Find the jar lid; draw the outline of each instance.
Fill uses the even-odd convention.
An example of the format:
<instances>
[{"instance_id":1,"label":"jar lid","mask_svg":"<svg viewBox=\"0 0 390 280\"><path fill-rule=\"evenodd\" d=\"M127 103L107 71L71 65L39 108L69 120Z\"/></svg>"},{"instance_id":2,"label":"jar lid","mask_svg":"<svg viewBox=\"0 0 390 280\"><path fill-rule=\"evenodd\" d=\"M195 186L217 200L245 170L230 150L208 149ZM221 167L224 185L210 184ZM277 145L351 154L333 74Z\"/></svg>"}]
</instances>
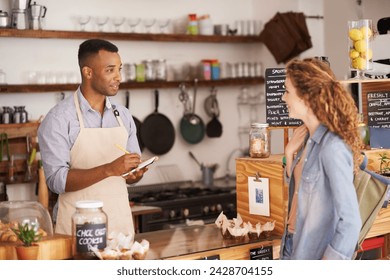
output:
<instances>
[{"instance_id":1,"label":"jar lid","mask_svg":"<svg viewBox=\"0 0 390 280\"><path fill-rule=\"evenodd\" d=\"M269 127L269 124L267 123L253 123L252 122L251 127L256 127L260 128Z\"/></svg>"},{"instance_id":2,"label":"jar lid","mask_svg":"<svg viewBox=\"0 0 390 280\"><path fill-rule=\"evenodd\" d=\"M77 201L76 204L76 208L84 208L82 209L91 208L98 208L103 207L103 203L102 201L94 200L85 200L81 201Z\"/></svg>"}]
</instances>

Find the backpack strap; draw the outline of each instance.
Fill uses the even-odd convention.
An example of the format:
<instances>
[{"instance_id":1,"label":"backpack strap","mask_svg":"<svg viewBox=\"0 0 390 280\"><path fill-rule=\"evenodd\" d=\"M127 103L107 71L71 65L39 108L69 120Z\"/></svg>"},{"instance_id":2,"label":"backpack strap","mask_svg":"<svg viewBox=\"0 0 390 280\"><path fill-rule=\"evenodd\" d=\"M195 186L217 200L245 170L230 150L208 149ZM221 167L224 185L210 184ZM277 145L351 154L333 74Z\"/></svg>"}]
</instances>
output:
<instances>
[{"instance_id":1,"label":"backpack strap","mask_svg":"<svg viewBox=\"0 0 390 280\"><path fill-rule=\"evenodd\" d=\"M361 170L365 170L367 166L368 162L368 159L364 152L361 152L361 153L363 156L363 160L359 167L360 167Z\"/></svg>"}]
</instances>

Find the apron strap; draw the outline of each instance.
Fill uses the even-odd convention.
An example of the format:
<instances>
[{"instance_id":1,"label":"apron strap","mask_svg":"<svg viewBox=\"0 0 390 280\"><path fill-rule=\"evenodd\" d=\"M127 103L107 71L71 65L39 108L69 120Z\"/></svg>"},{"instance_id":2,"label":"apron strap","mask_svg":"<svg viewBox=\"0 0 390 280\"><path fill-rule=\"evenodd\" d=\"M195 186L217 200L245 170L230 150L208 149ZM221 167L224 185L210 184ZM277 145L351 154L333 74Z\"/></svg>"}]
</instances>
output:
<instances>
[{"instance_id":1,"label":"apron strap","mask_svg":"<svg viewBox=\"0 0 390 280\"><path fill-rule=\"evenodd\" d=\"M124 126L122 119L121 120L119 112L116 108L115 110L112 106L113 112L118 122L121 127L125 127Z\"/></svg>"},{"instance_id":2,"label":"apron strap","mask_svg":"<svg viewBox=\"0 0 390 280\"><path fill-rule=\"evenodd\" d=\"M81 112L79 103L77 94L77 90L74 94L74 100L75 104L78 117L80 125L80 129L83 129L84 128L84 124Z\"/></svg>"},{"instance_id":3,"label":"apron strap","mask_svg":"<svg viewBox=\"0 0 390 280\"><path fill-rule=\"evenodd\" d=\"M77 90L74 94L74 100L78 117L80 124L80 129L83 129L84 127L84 122L83 120L81 111L79 102L78 101ZM120 127L124 127L124 125L119 113L119 112L116 108L115 110L115 105L111 107L115 116Z\"/></svg>"}]
</instances>

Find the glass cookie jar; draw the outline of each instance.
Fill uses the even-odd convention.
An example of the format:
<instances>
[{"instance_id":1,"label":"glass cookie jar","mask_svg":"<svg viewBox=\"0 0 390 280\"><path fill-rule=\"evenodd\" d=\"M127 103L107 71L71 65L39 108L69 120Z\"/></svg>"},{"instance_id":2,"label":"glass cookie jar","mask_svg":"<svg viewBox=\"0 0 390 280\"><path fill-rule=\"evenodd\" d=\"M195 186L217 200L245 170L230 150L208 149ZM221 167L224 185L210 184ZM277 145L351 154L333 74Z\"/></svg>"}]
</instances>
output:
<instances>
[{"instance_id":1,"label":"glass cookie jar","mask_svg":"<svg viewBox=\"0 0 390 280\"><path fill-rule=\"evenodd\" d=\"M269 125L266 123L252 123L251 128L249 134L249 154L251 158L268 158L270 155L270 138Z\"/></svg>"},{"instance_id":2,"label":"glass cookie jar","mask_svg":"<svg viewBox=\"0 0 390 280\"><path fill-rule=\"evenodd\" d=\"M103 202L92 200L76 201L76 211L72 217L72 228L74 251L74 259L97 259L96 255L91 249L92 246L99 250L103 250L106 246L107 238L107 216L103 209Z\"/></svg>"}]
</instances>

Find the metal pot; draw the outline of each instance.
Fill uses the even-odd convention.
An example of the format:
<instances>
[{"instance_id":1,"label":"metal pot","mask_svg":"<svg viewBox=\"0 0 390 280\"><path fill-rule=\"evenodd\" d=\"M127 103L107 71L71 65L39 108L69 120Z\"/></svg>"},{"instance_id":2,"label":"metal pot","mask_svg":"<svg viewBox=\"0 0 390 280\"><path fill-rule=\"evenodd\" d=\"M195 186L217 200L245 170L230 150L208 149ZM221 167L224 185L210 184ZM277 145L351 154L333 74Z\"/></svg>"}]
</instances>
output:
<instances>
[{"instance_id":1,"label":"metal pot","mask_svg":"<svg viewBox=\"0 0 390 280\"><path fill-rule=\"evenodd\" d=\"M218 164L205 165L205 164L199 162L190 150L189 154L192 159L197 163L200 168L200 169L202 172L202 181L204 185L208 187L212 187L214 182L214 174L216 170L219 166Z\"/></svg>"},{"instance_id":2,"label":"metal pot","mask_svg":"<svg viewBox=\"0 0 390 280\"><path fill-rule=\"evenodd\" d=\"M0 10L0 28L8 28L10 25L10 20L7 12Z\"/></svg>"}]
</instances>

